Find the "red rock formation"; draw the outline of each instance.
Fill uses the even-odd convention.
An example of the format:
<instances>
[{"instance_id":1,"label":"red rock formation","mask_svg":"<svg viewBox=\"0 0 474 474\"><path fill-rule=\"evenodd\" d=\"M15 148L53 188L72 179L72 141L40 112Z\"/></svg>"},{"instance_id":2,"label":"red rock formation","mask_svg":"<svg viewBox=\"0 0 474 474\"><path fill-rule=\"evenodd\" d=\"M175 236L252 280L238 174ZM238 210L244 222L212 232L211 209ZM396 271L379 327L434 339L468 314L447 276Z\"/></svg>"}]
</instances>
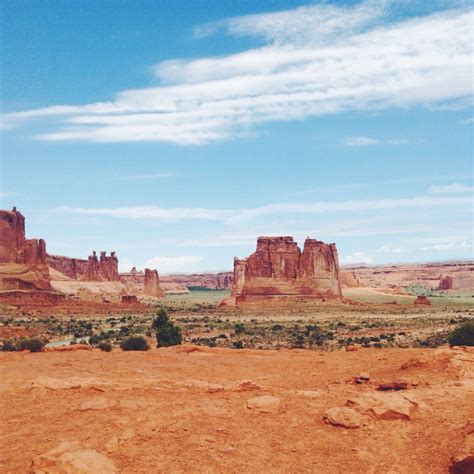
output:
<instances>
[{"instance_id":1,"label":"red rock formation","mask_svg":"<svg viewBox=\"0 0 474 474\"><path fill-rule=\"evenodd\" d=\"M120 281L126 286L128 292L133 293L140 293L148 296L163 297L165 294L160 285L160 281L157 270L144 269L146 271L137 271L134 266L131 271L126 273L121 273L119 276Z\"/></svg>"},{"instance_id":2,"label":"red rock formation","mask_svg":"<svg viewBox=\"0 0 474 474\"><path fill-rule=\"evenodd\" d=\"M165 283L168 284L173 284L177 287L185 288L198 287L212 289L229 289L232 287L233 277L233 272L219 272L221 273L183 274L173 274L160 277L161 284Z\"/></svg>"},{"instance_id":3,"label":"red rock formation","mask_svg":"<svg viewBox=\"0 0 474 474\"><path fill-rule=\"evenodd\" d=\"M99 259L95 251L90 255L87 260L53 255L48 256L49 263L51 267L69 277L77 280L88 281L119 281L118 264L118 259L115 252L111 252L110 256L106 256L106 252L102 251Z\"/></svg>"},{"instance_id":4,"label":"red rock formation","mask_svg":"<svg viewBox=\"0 0 474 474\"><path fill-rule=\"evenodd\" d=\"M15 208L11 211L0 210L0 290L51 290L47 260L46 245L44 240L40 239L25 239L25 217Z\"/></svg>"},{"instance_id":5,"label":"red rock formation","mask_svg":"<svg viewBox=\"0 0 474 474\"><path fill-rule=\"evenodd\" d=\"M347 270L343 270L340 272L341 282L341 286L347 288L353 288L362 287L363 285L359 280L356 275L355 272Z\"/></svg>"},{"instance_id":6,"label":"red rock formation","mask_svg":"<svg viewBox=\"0 0 474 474\"><path fill-rule=\"evenodd\" d=\"M124 304L138 304L138 300L136 295L123 295L121 298L121 302Z\"/></svg>"},{"instance_id":7,"label":"red rock formation","mask_svg":"<svg viewBox=\"0 0 474 474\"><path fill-rule=\"evenodd\" d=\"M14 208L11 212L2 210L0 212L0 263L38 264L42 264L46 263L46 245L44 239L25 239L25 217Z\"/></svg>"},{"instance_id":8,"label":"red rock formation","mask_svg":"<svg viewBox=\"0 0 474 474\"><path fill-rule=\"evenodd\" d=\"M453 279L451 276L445 275L447 276L441 276L440 279L438 289L441 290L448 290L453 289Z\"/></svg>"},{"instance_id":9,"label":"red rock formation","mask_svg":"<svg viewBox=\"0 0 474 474\"><path fill-rule=\"evenodd\" d=\"M328 244L312 239L306 239L302 253L293 238L287 237L262 237L258 238L256 251L246 259L235 259L232 296L237 304L271 298L291 297L314 298L334 298L342 296L338 258L335 244Z\"/></svg>"},{"instance_id":10,"label":"red rock formation","mask_svg":"<svg viewBox=\"0 0 474 474\"><path fill-rule=\"evenodd\" d=\"M157 270L145 269L144 278L144 294L149 296L162 297L164 296L164 293L160 286L159 278Z\"/></svg>"},{"instance_id":11,"label":"red rock formation","mask_svg":"<svg viewBox=\"0 0 474 474\"><path fill-rule=\"evenodd\" d=\"M430 306L431 304L430 300L425 296L417 296L417 297L413 304L416 305L425 305Z\"/></svg>"}]
</instances>

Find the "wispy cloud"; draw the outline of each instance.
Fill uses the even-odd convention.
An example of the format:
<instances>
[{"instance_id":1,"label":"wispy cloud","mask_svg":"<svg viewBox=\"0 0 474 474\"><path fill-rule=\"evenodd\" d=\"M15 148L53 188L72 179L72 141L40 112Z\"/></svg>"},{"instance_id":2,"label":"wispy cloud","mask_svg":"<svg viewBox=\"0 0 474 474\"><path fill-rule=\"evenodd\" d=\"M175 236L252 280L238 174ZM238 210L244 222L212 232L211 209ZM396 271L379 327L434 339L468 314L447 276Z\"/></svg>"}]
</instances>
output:
<instances>
[{"instance_id":1,"label":"wispy cloud","mask_svg":"<svg viewBox=\"0 0 474 474\"><path fill-rule=\"evenodd\" d=\"M402 252L402 250L399 246L391 244L387 244L382 246L377 250L378 253L387 254L398 254Z\"/></svg>"},{"instance_id":2,"label":"wispy cloud","mask_svg":"<svg viewBox=\"0 0 474 474\"><path fill-rule=\"evenodd\" d=\"M341 261L344 264L372 264L374 261L374 259L362 251L357 251L350 255L342 256Z\"/></svg>"},{"instance_id":3,"label":"wispy cloud","mask_svg":"<svg viewBox=\"0 0 474 474\"><path fill-rule=\"evenodd\" d=\"M382 140L377 138L365 136L351 136L345 138L342 142L344 146L359 146L384 145L398 145L419 144L423 142L420 139L412 140L405 138L398 138L388 139Z\"/></svg>"},{"instance_id":4,"label":"wispy cloud","mask_svg":"<svg viewBox=\"0 0 474 474\"><path fill-rule=\"evenodd\" d=\"M435 244L430 246L422 247L421 250L424 251L449 251L457 249L457 250L462 249L466 250L472 248L472 243L467 241L463 241L461 242L450 242Z\"/></svg>"},{"instance_id":5,"label":"wispy cloud","mask_svg":"<svg viewBox=\"0 0 474 474\"><path fill-rule=\"evenodd\" d=\"M265 46L222 57L166 61L155 66L155 72L162 86L121 91L113 101L77 105L59 105L7 114L3 118L5 124L11 126L29 119L42 118L48 130L37 138L52 141L86 141L99 142L158 141L194 145L232 138L260 124L272 121L291 120L352 110L366 110L457 101L462 104L472 94L472 13L466 7L394 22L389 15L388 2L371 0L351 7L340 7L324 3L281 12L233 18L218 25L207 25L201 29L201 35L223 28L228 34L257 36L266 42Z\"/></svg>"},{"instance_id":6,"label":"wispy cloud","mask_svg":"<svg viewBox=\"0 0 474 474\"><path fill-rule=\"evenodd\" d=\"M458 194L473 193L474 187L467 185L459 183L454 183L447 185L433 185L429 187L428 192L432 194Z\"/></svg>"},{"instance_id":7,"label":"wispy cloud","mask_svg":"<svg viewBox=\"0 0 474 474\"><path fill-rule=\"evenodd\" d=\"M379 143L379 140L376 139L371 137L361 136L357 136L355 137L346 137L342 143L346 146L367 146L374 145Z\"/></svg>"},{"instance_id":8,"label":"wispy cloud","mask_svg":"<svg viewBox=\"0 0 474 474\"><path fill-rule=\"evenodd\" d=\"M186 208L166 208L159 206L140 206L109 208L98 208L62 207L55 209L61 213L97 216L106 216L115 218L157 220L167 221L194 220L221 221L230 224L236 224L265 216L289 214L293 216L298 215L326 213L364 211L373 210L387 210L401 208L417 208L447 206L472 205L473 199L469 196L422 196L422 197L391 199L353 200L331 202L319 201L308 203L289 202L285 203L274 203L253 208L233 209L199 208L192 207Z\"/></svg>"}]
</instances>

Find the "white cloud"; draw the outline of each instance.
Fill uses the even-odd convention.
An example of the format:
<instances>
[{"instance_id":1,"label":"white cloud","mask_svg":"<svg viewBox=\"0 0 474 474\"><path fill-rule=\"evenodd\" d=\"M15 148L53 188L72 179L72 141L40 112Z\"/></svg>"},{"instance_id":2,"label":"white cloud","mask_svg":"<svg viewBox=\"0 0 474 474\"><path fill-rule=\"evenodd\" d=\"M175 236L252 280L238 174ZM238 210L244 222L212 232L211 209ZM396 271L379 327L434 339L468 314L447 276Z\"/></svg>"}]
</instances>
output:
<instances>
[{"instance_id":1,"label":"white cloud","mask_svg":"<svg viewBox=\"0 0 474 474\"><path fill-rule=\"evenodd\" d=\"M402 252L402 249L398 246L391 244L387 244L382 246L377 250L377 252L387 254L398 254Z\"/></svg>"},{"instance_id":2,"label":"white cloud","mask_svg":"<svg viewBox=\"0 0 474 474\"><path fill-rule=\"evenodd\" d=\"M349 255L345 256L341 259L342 263L349 264L371 264L374 262L373 258L365 254L365 252L359 251L351 255Z\"/></svg>"},{"instance_id":3,"label":"white cloud","mask_svg":"<svg viewBox=\"0 0 474 474\"><path fill-rule=\"evenodd\" d=\"M473 198L469 196L427 196L411 198L358 200L351 200L334 202L320 201L308 203L291 202L285 203L275 203L252 208L234 209L194 208L165 208L158 206L143 206L108 208L81 208L64 206L55 210L63 213L96 216L104 216L128 219L168 221L196 220L221 221L231 224L236 224L246 221L266 216L289 214L293 216L300 214L310 214L375 210L387 210L401 208L416 208L465 205L473 203Z\"/></svg>"},{"instance_id":4,"label":"white cloud","mask_svg":"<svg viewBox=\"0 0 474 474\"><path fill-rule=\"evenodd\" d=\"M424 251L448 251L457 249L458 250L460 249L465 250L470 249L472 248L472 244L470 242L466 241L461 241L463 242L451 242L441 243L426 247L422 247L421 250Z\"/></svg>"},{"instance_id":5,"label":"white cloud","mask_svg":"<svg viewBox=\"0 0 474 474\"><path fill-rule=\"evenodd\" d=\"M429 187L428 192L431 194L456 194L473 193L474 187L466 185L459 183L454 183L447 185L433 185Z\"/></svg>"},{"instance_id":6,"label":"white cloud","mask_svg":"<svg viewBox=\"0 0 474 474\"><path fill-rule=\"evenodd\" d=\"M49 131L38 136L43 140L57 141L72 140L100 142L157 141L193 145L231 138L259 124L271 121L291 120L352 110L364 110L416 105L427 105L439 102L465 101L472 94L472 12L465 9L453 9L423 17L418 17L394 23L387 16L387 2L366 1L352 7L336 7L324 3L288 11L235 18L221 24L230 34L258 36L268 42L265 46L222 57L167 61L156 65L155 70L162 86L121 91L113 101L92 103L78 106L60 105L7 114L3 118L6 125L15 125L32 118L49 118L44 122ZM213 30L208 24L203 30Z\"/></svg>"},{"instance_id":7,"label":"white cloud","mask_svg":"<svg viewBox=\"0 0 474 474\"><path fill-rule=\"evenodd\" d=\"M379 143L379 140L378 140L374 138L362 136L358 136L354 137L346 137L344 140L344 145L347 146L365 146L374 145Z\"/></svg>"},{"instance_id":8,"label":"white cloud","mask_svg":"<svg viewBox=\"0 0 474 474\"><path fill-rule=\"evenodd\" d=\"M150 268L157 269L161 273L166 273L184 271L193 271L196 267L204 258L200 256L188 256L157 256L152 258L146 262L145 267Z\"/></svg>"},{"instance_id":9,"label":"white cloud","mask_svg":"<svg viewBox=\"0 0 474 474\"><path fill-rule=\"evenodd\" d=\"M343 141L343 145L348 146L367 146L380 144L393 145L399 145L418 144L423 142L419 139L412 140L405 138L398 138L382 140L376 138L364 136L356 136L354 137L346 137Z\"/></svg>"}]
</instances>

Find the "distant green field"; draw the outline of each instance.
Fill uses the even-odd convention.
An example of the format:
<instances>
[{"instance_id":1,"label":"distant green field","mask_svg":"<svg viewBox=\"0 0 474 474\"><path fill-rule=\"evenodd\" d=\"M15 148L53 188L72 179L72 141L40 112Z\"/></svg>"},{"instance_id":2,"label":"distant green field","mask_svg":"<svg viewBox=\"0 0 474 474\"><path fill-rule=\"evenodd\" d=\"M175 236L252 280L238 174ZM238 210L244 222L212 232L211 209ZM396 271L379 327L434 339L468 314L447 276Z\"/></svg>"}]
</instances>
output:
<instances>
[{"instance_id":1,"label":"distant green field","mask_svg":"<svg viewBox=\"0 0 474 474\"><path fill-rule=\"evenodd\" d=\"M163 301L165 306L170 306L182 308L198 305L209 305L216 306L224 299L230 297L230 290L209 290L195 289L186 294L168 294Z\"/></svg>"}]
</instances>

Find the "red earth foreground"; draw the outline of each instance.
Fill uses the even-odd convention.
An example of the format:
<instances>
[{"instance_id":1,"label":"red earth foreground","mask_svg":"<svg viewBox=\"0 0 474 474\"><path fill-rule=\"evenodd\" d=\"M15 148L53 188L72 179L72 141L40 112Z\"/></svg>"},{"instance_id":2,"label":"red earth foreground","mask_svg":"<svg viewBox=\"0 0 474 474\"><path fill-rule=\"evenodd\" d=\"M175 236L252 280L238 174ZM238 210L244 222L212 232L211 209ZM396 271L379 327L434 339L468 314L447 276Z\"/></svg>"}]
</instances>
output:
<instances>
[{"instance_id":1,"label":"red earth foreground","mask_svg":"<svg viewBox=\"0 0 474 474\"><path fill-rule=\"evenodd\" d=\"M78 350L37 353L0 353L2 421L1 425L0 471L5 473L44 472L115 472L132 473L169 472L276 472L445 473L458 461L469 458L474 432L474 382L474 349L365 349L321 353L302 350L259 351L180 346L141 352Z\"/></svg>"}]
</instances>

